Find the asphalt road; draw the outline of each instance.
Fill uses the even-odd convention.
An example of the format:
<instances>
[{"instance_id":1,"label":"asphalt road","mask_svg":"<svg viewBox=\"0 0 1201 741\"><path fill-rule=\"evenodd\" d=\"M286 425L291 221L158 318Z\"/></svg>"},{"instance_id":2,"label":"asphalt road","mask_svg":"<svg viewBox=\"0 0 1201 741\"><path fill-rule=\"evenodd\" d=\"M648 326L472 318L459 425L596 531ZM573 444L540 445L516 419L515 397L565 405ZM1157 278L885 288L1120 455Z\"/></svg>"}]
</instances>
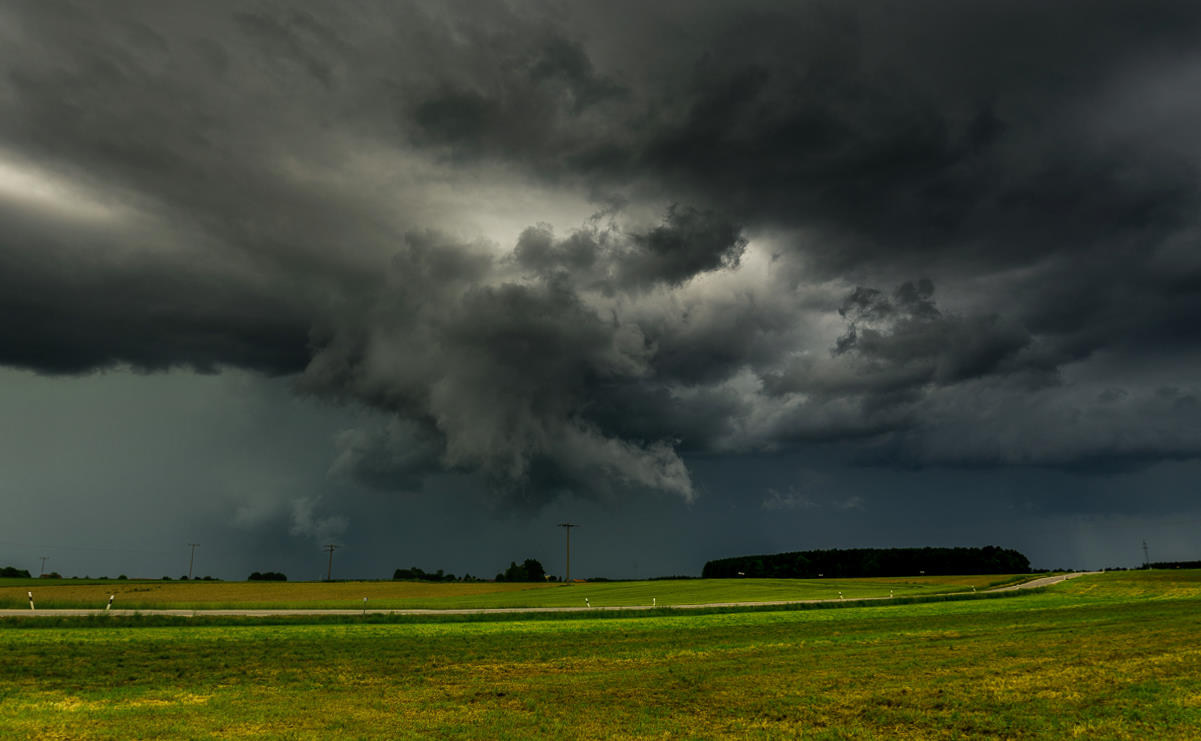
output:
<instances>
[{"instance_id":1,"label":"asphalt road","mask_svg":"<svg viewBox=\"0 0 1201 741\"><path fill-rule=\"evenodd\" d=\"M257 617L335 615L455 615L594 612L603 611L640 611L669 608L679 610L737 607L763 607L826 603L842 601L837 599L819 600L766 601L754 602L725 602L681 605L595 606L526 608L422 609L155 609L128 610L124 609L0 609L0 617L51 617L84 616L107 614L115 616L147 615L189 617ZM985 590L991 592L1002 592L1036 588L1055 584L1071 578L1101 572L1076 572L1040 578L1014 585ZM871 597L846 600L858 602L885 601L889 597Z\"/></svg>"}]
</instances>

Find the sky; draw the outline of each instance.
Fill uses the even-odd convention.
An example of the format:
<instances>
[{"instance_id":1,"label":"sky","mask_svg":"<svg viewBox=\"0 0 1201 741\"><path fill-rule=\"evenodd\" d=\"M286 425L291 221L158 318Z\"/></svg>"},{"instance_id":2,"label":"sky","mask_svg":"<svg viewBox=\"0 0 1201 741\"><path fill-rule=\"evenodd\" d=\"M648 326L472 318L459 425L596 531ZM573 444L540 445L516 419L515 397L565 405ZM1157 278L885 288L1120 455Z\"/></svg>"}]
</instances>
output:
<instances>
[{"instance_id":1,"label":"sky","mask_svg":"<svg viewBox=\"0 0 1201 741\"><path fill-rule=\"evenodd\" d=\"M253 570L317 580L331 569L334 578L382 578L409 567L488 577L529 557L562 577L569 521L573 577L698 575L707 559L822 548L998 545L1023 551L1037 568L1097 568L1201 557L1201 46L1201 8L1184 2L283 2L63 2L0 2L0 566L93 576L245 578Z\"/></svg>"}]
</instances>

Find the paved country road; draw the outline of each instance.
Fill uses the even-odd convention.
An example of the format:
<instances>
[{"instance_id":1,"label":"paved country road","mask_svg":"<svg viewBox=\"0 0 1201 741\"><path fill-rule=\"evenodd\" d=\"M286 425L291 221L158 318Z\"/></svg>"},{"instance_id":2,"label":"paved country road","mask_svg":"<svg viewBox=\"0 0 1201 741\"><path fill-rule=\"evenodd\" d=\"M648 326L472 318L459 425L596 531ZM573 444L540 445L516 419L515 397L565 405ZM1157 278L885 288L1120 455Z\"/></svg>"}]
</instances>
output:
<instances>
[{"instance_id":1,"label":"paved country road","mask_svg":"<svg viewBox=\"0 0 1201 741\"><path fill-rule=\"evenodd\" d=\"M1043 587L1081 576L1101 573L1102 572L1076 572L1040 578L1018 584L992 589L986 591L994 591L998 592L1013 591Z\"/></svg>"},{"instance_id":2,"label":"paved country road","mask_svg":"<svg viewBox=\"0 0 1201 741\"><path fill-rule=\"evenodd\" d=\"M689 610L738 607L763 607L844 602L888 601L890 597L870 597L844 600L835 599L745 602L727 602L675 605L643 605L519 608L427 609L240 609L141 609L137 610L115 609L0 609L0 617L64 617L102 615L121 616L144 615L190 617L262 617L330 615L455 615L558 613L576 613L606 611L642 611L658 609ZM1068 579L1101 572L1075 572L1067 574L1039 578L1019 584L983 590L987 592L1004 592L1048 586Z\"/></svg>"}]
</instances>

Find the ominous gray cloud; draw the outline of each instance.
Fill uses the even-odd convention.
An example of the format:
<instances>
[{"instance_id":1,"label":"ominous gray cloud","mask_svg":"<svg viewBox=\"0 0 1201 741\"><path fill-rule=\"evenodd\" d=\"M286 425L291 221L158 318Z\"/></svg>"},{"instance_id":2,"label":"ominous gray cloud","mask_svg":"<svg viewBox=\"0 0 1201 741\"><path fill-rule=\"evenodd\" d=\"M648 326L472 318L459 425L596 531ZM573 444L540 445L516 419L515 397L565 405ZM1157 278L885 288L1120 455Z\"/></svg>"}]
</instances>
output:
<instances>
[{"instance_id":1,"label":"ominous gray cloud","mask_svg":"<svg viewBox=\"0 0 1201 741\"><path fill-rule=\"evenodd\" d=\"M808 455L819 448L849 468L1046 467L1099 475L1201 457L1197 378L1201 300L1201 53L1201 13L1184 3L660 3L550 4L364 3L352 5L123 3L5 4L0 17L0 364L57 376L115 369L217 373L233 368L287 378L301 398L336 401L372 414L330 434L329 469L336 480L413 493L450 474L534 512L567 495L614 502L662 491L690 502L705 494L694 473L702 460L745 467L757 456ZM343 522L313 494L290 500L292 530L317 534ZM776 480L765 486L772 511L837 511Z\"/></svg>"}]
</instances>

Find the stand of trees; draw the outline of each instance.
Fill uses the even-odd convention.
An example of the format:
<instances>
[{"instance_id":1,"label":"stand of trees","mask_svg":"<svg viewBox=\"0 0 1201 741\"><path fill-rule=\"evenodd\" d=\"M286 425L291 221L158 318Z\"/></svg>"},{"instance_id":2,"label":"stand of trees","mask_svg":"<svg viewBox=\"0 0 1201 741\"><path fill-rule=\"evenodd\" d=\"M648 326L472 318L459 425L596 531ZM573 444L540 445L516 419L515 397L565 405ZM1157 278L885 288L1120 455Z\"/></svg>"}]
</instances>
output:
<instances>
[{"instance_id":1,"label":"stand of trees","mask_svg":"<svg viewBox=\"0 0 1201 741\"><path fill-rule=\"evenodd\" d=\"M393 580L412 580L436 582L451 582L455 581L470 582L483 581L469 574L465 574L461 577L457 577L453 574L444 574L442 568L433 573L426 572L415 566L409 569L395 569L393 576Z\"/></svg>"},{"instance_id":2,"label":"stand of trees","mask_svg":"<svg viewBox=\"0 0 1201 741\"><path fill-rule=\"evenodd\" d=\"M931 575L1030 573L1028 558L1016 550L987 546L982 548L916 548L821 550L735 557L710 561L705 564L702 578L729 578L744 577L777 578L857 577Z\"/></svg>"},{"instance_id":3,"label":"stand of trees","mask_svg":"<svg viewBox=\"0 0 1201 741\"><path fill-rule=\"evenodd\" d=\"M534 559L526 559L521 565L511 562L509 567L504 572L496 574L495 581L500 582L542 582L547 580L544 568L540 562Z\"/></svg>"},{"instance_id":4,"label":"stand of trees","mask_svg":"<svg viewBox=\"0 0 1201 741\"><path fill-rule=\"evenodd\" d=\"M251 573L247 580L286 581L287 579L285 574L278 572L256 572Z\"/></svg>"},{"instance_id":5,"label":"stand of trees","mask_svg":"<svg viewBox=\"0 0 1201 741\"><path fill-rule=\"evenodd\" d=\"M30 572L27 570L14 568L16 567L7 566L0 569L0 578L31 578Z\"/></svg>"},{"instance_id":6,"label":"stand of trees","mask_svg":"<svg viewBox=\"0 0 1201 741\"><path fill-rule=\"evenodd\" d=\"M1154 569L1196 569L1201 568L1201 561L1176 561L1172 562L1154 562L1147 565L1147 568Z\"/></svg>"}]
</instances>

